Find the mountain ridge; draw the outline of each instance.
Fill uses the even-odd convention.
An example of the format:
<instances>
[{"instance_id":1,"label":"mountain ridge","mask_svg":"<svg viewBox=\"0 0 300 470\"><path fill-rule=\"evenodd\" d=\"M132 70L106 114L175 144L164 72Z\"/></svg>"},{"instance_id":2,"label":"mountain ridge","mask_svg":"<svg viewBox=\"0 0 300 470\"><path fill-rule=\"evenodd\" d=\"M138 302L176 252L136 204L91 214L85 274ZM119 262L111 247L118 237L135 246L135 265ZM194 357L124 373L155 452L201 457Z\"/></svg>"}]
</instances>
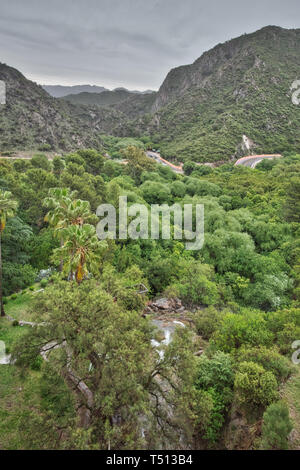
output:
<instances>
[{"instance_id":1,"label":"mountain ridge","mask_svg":"<svg viewBox=\"0 0 300 470\"><path fill-rule=\"evenodd\" d=\"M84 92L76 94L72 94L64 96L60 98L73 104L93 105L102 106L108 106L118 104L123 102L129 99L137 96L139 99L146 95L151 95L156 92L146 92L148 93L136 92L130 91L124 88L118 88L111 91L109 90L104 90L103 92L99 93Z\"/></svg>"},{"instance_id":2,"label":"mountain ridge","mask_svg":"<svg viewBox=\"0 0 300 470\"><path fill-rule=\"evenodd\" d=\"M65 99L54 99L40 86L18 75L8 66L0 65L0 80L8 80L6 113L0 113L0 149L23 145L33 146L37 143L47 143L54 148L75 149L79 146L100 144L99 134L104 133L122 137L150 136L156 147L160 148L163 156L178 161L192 160L198 162L228 161L244 155L248 151L243 144L244 135L252 142L251 151L258 154L300 151L300 109L292 101L291 84L300 77L300 29L290 30L275 26L267 26L251 34L247 34L218 45L203 54L191 64L174 68L168 73L159 90L150 94L132 93L122 88L112 91L104 91L99 94L83 94L89 103L74 104ZM83 96L79 94L71 98L75 102ZM103 101L100 107L96 100ZM111 100L112 95L119 99ZM106 95L110 98L105 103Z\"/></svg>"},{"instance_id":3,"label":"mountain ridge","mask_svg":"<svg viewBox=\"0 0 300 470\"><path fill-rule=\"evenodd\" d=\"M142 134L146 132L155 137L164 155L179 160L191 159L199 162L226 160L243 155L240 150L243 134L255 142L253 151L260 153L280 153L300 149L300 109L292 104L290 89L293 81L300 77L300 29L289 30L275 26L267 26L251 34L247 34L218 45L203 54L192 64L175 68L168 73L158 92L149 117L141 118L134 123Z\"/></svg>"},{"instance_id":4,"label":"mountain ridge","mask_svg":"<svg viewBox=\"0 0 300 470\"><path fill-rule=\"evenodd\" d=\"M60 98L65 97L71 95L76 95L84 93L99 94L103 92L108 92L125 91L129 93L140 94L146 94L154 92L151 90L146 90L142 91L136 90L129 90L123 87L118 87L112 90L102 86L86 84L84 85L72 85L68 86L60 85L51 85L41 84L42 87L47 93L56 98Z\"/></svg>"},{"instance_id":5,"label":"mountain ridge","mask_svg":"<svg viewBox=\"0 0 300 470\"><path fill-rule=\"evenodd\" d=\"M103 111L98 107L89 107L75 106L70 103L51 97L41 86L25 78L23 74L16 69L0 62L0 79L6 83L6 105L0 109L0 151L45 148L67 151L85 147L101 148L101 134L107 133L124 119L118 111L113 109Z\"/></svg>"}]
</instances>

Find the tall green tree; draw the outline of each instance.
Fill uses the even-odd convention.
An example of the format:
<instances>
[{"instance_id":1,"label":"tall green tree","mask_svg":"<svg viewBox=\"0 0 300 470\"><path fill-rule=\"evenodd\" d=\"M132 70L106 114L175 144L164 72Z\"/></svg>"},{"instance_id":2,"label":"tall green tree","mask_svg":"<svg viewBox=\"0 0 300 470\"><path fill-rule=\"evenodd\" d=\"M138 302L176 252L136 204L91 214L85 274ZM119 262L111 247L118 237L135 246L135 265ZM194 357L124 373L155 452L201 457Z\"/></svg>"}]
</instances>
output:
<instances>
[{"instance_id":1,"label":"tall green tree","mask_svg":"<svg viewBox=\"0 0 300 470\"><path fill-rule=\"evenodd\" d=\"M2 249L1 245L2 239L2 234L4 230L6 225L6 221L8 217L13 217L17 208L17 201L13 200L11 192L7 191L0 190L0 296L1 312L1 316L5 316L5 313L3 304L3 300L2 271Z\"/></svg>"},{"instance_id":2,"label":"tall green tree","mask_svg":"<svg viewBox=\"0 0 300 470\"><path fill-rule=\"evenodd\" d=\"M75 191L71 191L67 188L51 188L49 191L49 196L44 199L44 206L50 209L49 210L44 219L51 224L59 236L60 230L72 225L82 225L87 222L92 223L98 220L96 216L91 213L90 203L88 201L84 201L80 199L75 199L76 193Z\"/></svg>"},{"instance_id":3,"label":"tall green tree","mask_svg":"<svg viewBox=\"0 0 300 470\"><path fill-rule=\"evenodd\" d=\"M62 236L65 241L63 246L54 250L53 257L53 262L63 261L63 273L67 275L72 279L75 274L76 283L80 284L84 277L86 275L90 272L96 275L99 271L103 251L106 246L106 242L100 242L96 234L96 230L94 226L87 224L81 225L72 225L62 230Z\"/></svg>"},{"instance_id":4,"label":"tall green tree","mask_svg":"<svg viewBox=\"0 0 300 470\"><path fill-rule=\"evenodd\" d=\"M134 146L129 146L127 149L122 151L123 157L127 160L126 171L138 184L141 182L141 176L144 171L153 171L155 167L154 161L147 157L144 151Z\"/></svg>"},{"instance_id":5,"label":"tall green tree","mask_svg":"<svg viewBox=\"0 0 300 470\"><path fill-rule=\"evenodd\" d=\"M60 239L61 247L64 245L64 229L70 226L75 225L81 226L86 222L97 222L97 217L91 213L90 204L88 201L83 201L79 199L74 199L77 193L66 188L51 188L49 191L49 196L44 201L44 206L50 209L46 215L44 220L54 227L54 234ZM61 260L60 267L61 272L63 267Z\"/></svg>"},{"instance_id":6,"label":"tall green tree","mask_svg":"<svg viewBox=\"0 0 300 470\"><path fill-rule=\"evenodd\" d=\"M159 448L164 448L164 441L174 447L183 437L183 424L194 418L189 411L193 397L191 392L195 363L191 345L191 338L188 328L178 328L170 345L164 349L164 358L160 357L151 343L153 333L149 323L136 308L134 299L125 306L123 301L106 291L101 281L87 280L78 286L73 282L59 281L47 287L47 295L36 295L33 309L39 322L45 322L43 327L31 327L18 341L11 353L23 371L39 353L42 346L48 349L46 373L53 384L47 383L47 401L55 400L55 406L39 409L39 420L35 419L35 433L31 433L31 419L25 424L30 431L24 437L30 440L36 433L36 448L82 448L84 444L71 438L87 432L87 449L106 449ZM53 373L49 376L48 364L55 372L60 373L74 400L74 404L54 379ZM67 409L72 406L77 416L77 423L72 422ZM128 289L131 298L137 297L136 291ZM63 437L57 430L57 423L64 430ZM29 448L34 448L31 440Z\"/></svg>"}]
</instances>

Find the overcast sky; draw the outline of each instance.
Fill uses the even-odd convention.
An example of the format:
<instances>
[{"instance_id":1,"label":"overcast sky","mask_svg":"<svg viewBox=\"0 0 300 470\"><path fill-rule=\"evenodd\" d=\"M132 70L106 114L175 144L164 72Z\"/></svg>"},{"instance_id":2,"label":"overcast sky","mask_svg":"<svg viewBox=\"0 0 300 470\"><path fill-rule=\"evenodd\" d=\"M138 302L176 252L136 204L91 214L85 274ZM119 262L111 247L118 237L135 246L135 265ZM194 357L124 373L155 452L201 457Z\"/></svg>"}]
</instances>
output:
<instances>
[{"instance_id":1,"label":"overcast sky","mask_svg":"<svg viewBox=\"0 0 300 470\"><path fill-rule=\"evenodd\" d=\"M219 43L248 32L252 32L264 26L272 24L288 28L300 28L300 0L294 0L141 0L0 0L0 62L4 62L20 70L29 78L41 84L95 84L111 88L122 86L132 89L158 89L170 68L192 62L204 52Z\"/></svg>"}]
</instances>

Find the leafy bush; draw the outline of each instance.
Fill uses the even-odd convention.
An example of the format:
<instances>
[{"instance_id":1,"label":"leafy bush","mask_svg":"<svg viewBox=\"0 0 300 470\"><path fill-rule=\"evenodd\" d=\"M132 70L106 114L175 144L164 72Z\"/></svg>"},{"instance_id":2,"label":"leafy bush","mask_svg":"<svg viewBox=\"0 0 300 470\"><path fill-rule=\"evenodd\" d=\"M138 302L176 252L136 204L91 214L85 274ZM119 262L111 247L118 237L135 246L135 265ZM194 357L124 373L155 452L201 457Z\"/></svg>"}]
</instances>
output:
<instances>
[{"instance_id":1,"label":"leafy bush","mask_svg":"<svg viewBox=\"0 0 300 470\"><path fill-rule=\"evenodd\" d=\"M243 404L247 404L257 406L266 406L273 402L279 396L277 391L278 385L276 379L273 373L264 369L263 367L253 362L242 362L238 367L234 384L235 391L239 400Z\"/></svg>"},{"instance_id":2,"label":"leafy bush","mask_svg":"<svg viewBox=\"0 0 300 470\"><path fill-rule=\"evenodd\" d=\"M146 202L150 204L160 204L167 203L170 201L170 197L171 193L168 187L164 184L163 183L146 181L141 187L141 189L142 195Z\"/></svg>"},{"instance_id":3,"label":"leafy bush","mask_svg":"<svg viewBox=\"0 0 300 470\"><path fill-rule=\"evenodd\" d=\"M280 401L270 405L265 412L263 416L262 434L261 441L261 448L267 450L275 449L284 450L288 449L288 436L291 431L293 427L289 415L289 410L287 404L282 401Z\"/></svg>"},{"instance_id":4,"label":"leafy bush","mask_svg":"<svg viewBox=\"0 0 300 470\"><path fill-rule=\"evenodd\" d=\"M195 384L197 388L207 390L211 387L215 388L218 392L224 391L225 388L232 389L234 381L234 377L233 364L232 359L229 354L226 354L220 351L217 351L210 360L207 356L202 356L199 361L197 371L197 378Z\"/></svg>"},{"instance_id":5,"label":"leafy bush","mask_svg":"<svg viewBox=\"0 0 300 470\"><path fill-rule=\"evenodd\" d=\"M33 156L33 158L31 160L31 165L36 168L40 168L46 170L46 171L50 171L51 167L51 165L46 156L42 154L40 154Z\"/></svg>"},{"instance_id":6,"label":"leafy bush","mask_svg":"<svg viewBox=\"0 0 300 470\"><path fill-rule=\"evenodd\" d=\"M30 368L33 370L37 371L41 370L41 367L43 363L43 357L42 359L41 355L37 355L32 361L30 365Z\"/></svg>"},{"instance_id":7,"label":"leafy bush","mask_svg":"<svg viewBox=\"0 0 300 470\"><path fill-rule=\"evenodd\" d=\"M222 350L225 352L230 352L241 347L243 345L248 345L257 346L262 345L267 346L271 346L273 338L273 334L268 330L266 321L261 313L254 312L245 310L241 314L229 313L225 313L222 319L221 324L217 331L213 334L212 339L217 348Z\"/></svg>"},{"instance_id":8,"label":"leafy bush","mask_svg":"<svg viewBox=\"0 0 300 470\"><path fill-rule=\"evenodd\" d=\"M170 287L178 292L178 296L187 304L192 305L214 305L218 303L220 297L217 285L213 280L214 271L212 267L208 265L193 261L188 261L182 264L182 268L178 270L177 274L179 278L179 280L173 283Z\"/></svg>"},{"instance_id":9,"label":"leafy bush","mask_svg":"<svg viewBox=\"0 0 300 470\"><path fill-rule=\"evenodd\" d=\"M220 431L225 421L225 415L228 406L232 399L232 389L234 381L234 374L232 360L230 356L219 351L213 355L211 359L205 356L201 357L198 364L195 383L197 404L196 407L196 413L198 417L197 421L202 421L200 427L203 438L208 440L212 443L216 441L219 437Z\"/></svg>"},{"instance_id":10,"label":"leafy bush","mask_svg":"<svg viewBox=\"0 0 300 470\"><path fill-rule=\"evenodd\" d=\"M272 372L278 380L286 380L292 372L292 365L290 359L287 358L281 355L276 347L268 348L264 346L257 347L243 347L239 349L235 356L235 357L238 362L254 362L264 367L264 369Z\"/></svg>"},{"instance_id":11,"label":"leafy bush","mask_svg":"<svg viewBox=\"0 0 300 470\"><path fill-rule=\"evenodd\" d=\"M28 264L23 264L25 265L14 263L7 262L3 264L4 292L6 296L13 292L24 288L33 283L36 277L36 270L32 266Z\"/></svg>"},{"instance_id":12,"label":"leafy bush","mask_svg":"<svg viewBox=\"0 0 300 470\"><path fill-rule=\"evenodd\" d=\"M42 279L40 282L40 284L41 288L45 288L47 286L48 282L48 280L46 279Z\"/></svg>"},{"instance_id":13,"label":"leafy bush","mask_svg":"<svg viewBox=\"0 0 300 470\"><path fill-rule=\"evenodd\" d=\"M205 309L197 311L193 316L193 320L196 326L197 334L201 335L205 339L209 339L211 336L217 329L221 322L221 319L223 314L212 306Z\"/></svg>"},{"instance_id":14,"label":"leafy bush","mask_svg":"<svg viewBox=\"0 0 300 470\"><path fill-rule=\"evenodd\" d=\"M174 197L176 197L180 198L184 197L186 192L186 188L184 183L180 181L176 181L171 184L171 192Z\"/></svg>"}]
</instances>

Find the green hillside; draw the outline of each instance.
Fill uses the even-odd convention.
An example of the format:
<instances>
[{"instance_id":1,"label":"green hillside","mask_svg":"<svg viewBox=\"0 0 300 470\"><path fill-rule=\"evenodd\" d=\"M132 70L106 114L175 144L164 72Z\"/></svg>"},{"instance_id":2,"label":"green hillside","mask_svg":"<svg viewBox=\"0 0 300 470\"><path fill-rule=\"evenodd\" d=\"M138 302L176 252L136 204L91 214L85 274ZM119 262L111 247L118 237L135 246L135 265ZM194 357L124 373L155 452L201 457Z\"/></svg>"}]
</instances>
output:
<instances>
[{"instance_id":1,"label":"green hillside","mask_svg":"<svg viewBox=\"0 0 300 470\"><path fill-rule=\"evenodd\" d=\"M277 153L300 149L300 109L291 102L291 85L299 77L300 63L300 30L287 30L276 27L266 27L256 33L245 35L221 45L204 54L191 65L177 68L169 73L159 91L152 109L153 115L136 124L141 132L149 132L159 143L161 151L165 156L183 160L190 159L199 162L225 160L246 153L239 148L244 134L255 143L250 153Z\"/></svg>"},{"instance_id":2,"label":"green hillside","mask_svg":"<svg viewBox=\"0 0 300 470\"><path fill-rule=\"evenodd\" d=\"M69 103L53 98L40 86L27 79L16 69L0 63L0 79L6 83L6 105L0 109L0 151L36 149L41 147L51 150L69 150L92 146L97 148L101 147L100 133L107 133L118 123L123 122L119 112L113 109L104 111L97 107L75 106Z\"/></svg>"}]
</instances>

